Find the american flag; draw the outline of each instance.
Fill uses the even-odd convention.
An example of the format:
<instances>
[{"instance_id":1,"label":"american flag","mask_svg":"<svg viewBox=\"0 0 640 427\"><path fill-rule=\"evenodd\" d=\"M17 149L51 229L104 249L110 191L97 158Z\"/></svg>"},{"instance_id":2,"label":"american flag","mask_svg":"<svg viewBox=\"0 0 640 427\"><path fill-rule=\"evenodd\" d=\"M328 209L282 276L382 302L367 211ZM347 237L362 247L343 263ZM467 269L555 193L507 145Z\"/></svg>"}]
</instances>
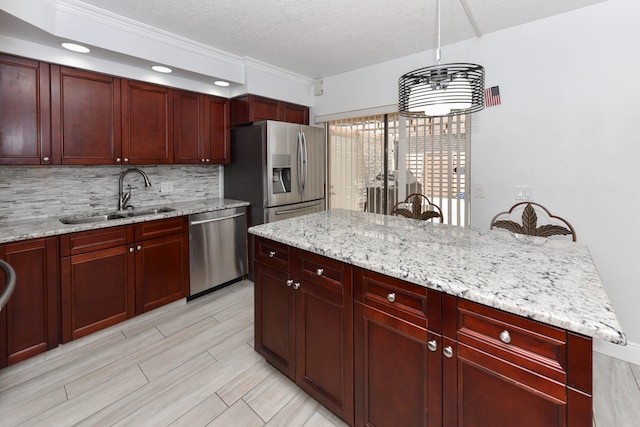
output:
<instances>
[{"instance_id":1,"label":"american flag","mask_svg":"<svg viewBox=\"0 0 640 427\"><path fill-rule=\"evenodd\" d=\"M499 90L499 86L492 86L494 87L486 88L485 91L485 106L488 107L496 106L501 104L500 94Z\"/></svg>"}]
</instances>

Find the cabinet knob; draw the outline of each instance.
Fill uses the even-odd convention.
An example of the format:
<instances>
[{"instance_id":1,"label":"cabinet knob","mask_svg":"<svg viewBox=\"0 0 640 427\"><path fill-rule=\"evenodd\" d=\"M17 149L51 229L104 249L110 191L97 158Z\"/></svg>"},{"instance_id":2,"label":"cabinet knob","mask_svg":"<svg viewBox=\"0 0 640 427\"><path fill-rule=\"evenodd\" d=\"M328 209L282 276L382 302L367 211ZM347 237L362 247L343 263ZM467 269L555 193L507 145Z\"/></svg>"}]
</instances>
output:
<instances>
[{"instance_id":1,"label":"cabinet knob","mask_svg":"<svg viewBox=\"0 0 640 427\"><path fill-rule=\"evenodd\" d=\"M394 293L389 293L387 296L387 300L392 303L394 302L396 298L396 294Z\"/></svg>"},{"instance_id":2,"label":"cabinet knob","mask_svg":"<svg viewBox=\"0 0 640 427\"><path fill-rule=\"evenodd\" d=\"M132 253L134 252L134 248L132 246L130 249L129 247L129 252Z\"/></svg>"},{"instance_id":3,"label":"cabinet knob","mask_svg":"<svg viewBox=\"0 0 640 427\"><path fill-rule=\"evenodd\" d=\"M205 159L203 157L201 160L201 163L205 163Z\"/></svg>"},{"instance_id":4,"label":"cabinet knob","mask_svg":"<svg viewBox=\"0 0 640 427\"><path fill-rule=\"evenodd\" d=\"M206 159L206 163L210 163L210 159Z\"/></svg>"},{"instance_id":5,"label":"cabinet knob","mask_svg":"<svg viewBox=\"0 0 640 427\"><path fill-rule=\"evenodd\" d=\"M436 340L429 340L427 344L429 350L433 352L435 352L437 349L437 344Z\"/></svg>"},{"instance_id":6,"label":"cabinet knob","mask_svg":"<svg viewBox=\"0 0 640 427\"><path fill-rule=\"evenodd\" d=\"M50 158L48 157L43 157L43 162L49 162Z\"/></svg>"},{"instance_id":7,"label":"cabinet knob","mask_svg":"<svg viewBox=\"0 0 640 427\"><path fill-rule=\"evenodd\" d=\"M319 277L320 276L323 274L324 270L322 268L318 268L316 271L316 273Z\"/></svg>"},{"instance_id":8,"label":"cabinet knob","mask_svg":"<svg viewBox=\"0 0 640 427\"><path fill-rule=\"evenodd\" d=\"M269 257L272 258L275 256L276 252L274 251L269 251L268 254Z\"/></svg>"},{"instance_id":9,"label":"cabinet knob","mask_svg":"<svg viewBox=\"0 0 640 427\"><path fill-rule=\"evenodd\" d=\"M448 347L443 348L443 352L444 356L448 358L452 358L453 356L453 350L451 346L446 346Z\"/></svg>"},{"instance_id":10,"label":"cabinet knob","mask_svg":"<svg viewBox=\"0 0 640 427\"><path fill-rule=\"evenodd\" d=\"M128 162L130 160L128 158L124 158L123 160L124 162Z\"/></svg>"},{"instance_id":11,"label":"cabinet knob","mask_svg":"<svg viewBox=\"0 0 640 427\"><path fill-rule=\"evenodd\" d=\"M139 246L138 244L137 249L139 252L142 248L142 246L140 245Z\"/></svg>"},{"instance_id":12,"label":"cabinet knob","mask_svg":"<svg viewBox=\"0 0 640 427\"><path fill-rule=\"evenodd\" d=\"M511 342L511 338L509 333L507 330L503 330L500 334L499 337L501 341L507 344L508 344Z\"/></svg>"},{"instance_id":13,"label":"cabinet knob","mask_svg":"<svg viewBox=\"0 0 640 427\"><path fill-rule=\"evenodd\" d=\"M286 281L287 286L290 287L293 285L293 281L294 280L290 279Z\"/></svg>"},{"instance_id":14,"label":"cabinet knob","mask_svg":"<svg viewBox=\"0 0 640 427\"><path fill-rule=\"evenodd\" d=\"M293 284L293 288L296 290L300 288L301 284L298 282L297 282Z\"/></svg>"},{"instance_id":15,"label":"cabinet knob","mask_svg":"<svg viewBox=\"0 0 640 427\"><path fill-rule=\"evenodd\" d=\"M115 159L116 163L121 163L121 157L120 159L119 157Z\"/></svg>"}]
</instances>

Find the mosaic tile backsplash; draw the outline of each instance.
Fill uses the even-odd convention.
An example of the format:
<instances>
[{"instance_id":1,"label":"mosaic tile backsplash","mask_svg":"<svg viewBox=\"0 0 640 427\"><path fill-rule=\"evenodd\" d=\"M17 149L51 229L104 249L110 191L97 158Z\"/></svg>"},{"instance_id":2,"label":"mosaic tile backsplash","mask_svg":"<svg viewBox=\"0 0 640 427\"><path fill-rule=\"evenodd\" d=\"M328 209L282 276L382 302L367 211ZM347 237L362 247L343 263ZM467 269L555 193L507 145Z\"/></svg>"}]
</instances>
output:
<instances>
[{"instance_id":1,"label":"mosaic tile backsplash","mask_svg":"<svg viewBox=\"0 0 640 427\"><path fill-rule=\"evenodd\" d=\"M129 167L111 166L4 166L0 167L0 222L59 216L98 210L115 211L118 206L118 182L120 173ZM217 198L223 196L221 176L223 166L215 165L141 165L137 167L144 171L150 179L152 186L145 188L142 176L136 173L130 173L125 177L124 186L125 192L131 184L132 194L130 204L137 207L175 203L183 201ZM161 183L173 183L173 191L161 193Z\"/></svg>"}]
</instances>

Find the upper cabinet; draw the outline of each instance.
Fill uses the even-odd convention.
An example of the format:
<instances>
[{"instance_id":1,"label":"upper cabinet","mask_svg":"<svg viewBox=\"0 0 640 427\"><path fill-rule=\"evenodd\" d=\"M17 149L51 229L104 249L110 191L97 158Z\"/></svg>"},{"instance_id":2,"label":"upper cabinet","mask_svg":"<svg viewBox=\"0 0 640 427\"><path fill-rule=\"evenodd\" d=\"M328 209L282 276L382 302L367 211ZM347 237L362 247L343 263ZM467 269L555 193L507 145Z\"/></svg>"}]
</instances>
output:
<instances>
[{"instance_id":1,"label":"upper cabinet","mask_svg":"<svg viewBox=\"0 0 640 427\"><path fill-rule=\"evenodd\" d=\"M51 158L50 113L49 64L27 59L0 54L0 164L29 164L33 165L50 164Z\"/></svg>"},{"instance_id":2,"label":"upper cabinet","mask_svg":"<svg viewBox=\"0 0 640 427\"><path fill-rule=\"evenodd\" d=\"M120 93L121 79L110 76L52 64L51 71L53 163L71 165L100 164L122 164L121 146L121 110Z\"/></svg>"},{"instance_id":3,"label":"upper cabinet","mask_svg":"<svg viewBox=\"0 0 640 427\"><path fill-rule=\"evenodd\" d=\"M302 124L309 124L309 109L304 106L284 102L269 98L253 95L245 95L231 99L231 125L240 125L262 120L272 120L283 121Z\"/></svg>"},{"instance_id":4,"label":"upper cabinet","mask_svg":"<svg viewBox=\"0 0 640 427\"><path fill-rule=\"evenodd\" d=\"M168 164L173 163L173 90L167 87L130 80L122 80L122 163L127 164Z\"/></svg>"},{"instance_id":5,"label":"upper cabinet","mask_svg":"<svg viewBox=\"0 0 640 427\"><path fill-rule=\"evenodd\" d=\"M172 88L64 66L50 64L0 53L0 164L31 165L126 165L159 164L230 164L230 127L262 120L273 120L304 124L309 124L309 107L253 95L244 95L231 100L224 98Z\"/></svg>"},{"instance_id":6,"label":"upper cabinet","mask_svg":"<svg viewBox=\"0 0 640 427\"><path fill-rule=\"evenodd\" d=\"M229 103L228 99L180 90L174 90L174 163L199 163L203 164L218 163L229 163L229 143L230 139L229 130L230 120Z\"/></svg>"}]
</instances>

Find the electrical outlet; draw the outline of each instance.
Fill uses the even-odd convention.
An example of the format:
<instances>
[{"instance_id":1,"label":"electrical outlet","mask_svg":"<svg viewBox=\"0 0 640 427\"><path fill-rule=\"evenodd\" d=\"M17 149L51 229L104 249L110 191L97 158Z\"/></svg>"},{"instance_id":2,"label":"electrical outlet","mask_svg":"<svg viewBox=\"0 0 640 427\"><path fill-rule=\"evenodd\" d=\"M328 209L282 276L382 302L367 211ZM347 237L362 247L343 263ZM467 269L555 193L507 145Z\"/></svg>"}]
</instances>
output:
<instances>
[{"instance_id":1,"label":"electrical outlet","mask_svg":"<svg viewBox=\"0 0 640 427\"><path fill-rule=\"evenodd\" d=\"M173 192L173 182L162 182L160 191L163 193Z\"/></svg>"},{"instance_id":2,"label":"electrical outlet","mask_svg":"<svg viewBox=\"0 0 640 427\"><path fill-rule=\"evenodd\" d=\"M533 200L533 187L528 185L516 185L515 188L515 200Z\"/></svg>"}]
</instances>

